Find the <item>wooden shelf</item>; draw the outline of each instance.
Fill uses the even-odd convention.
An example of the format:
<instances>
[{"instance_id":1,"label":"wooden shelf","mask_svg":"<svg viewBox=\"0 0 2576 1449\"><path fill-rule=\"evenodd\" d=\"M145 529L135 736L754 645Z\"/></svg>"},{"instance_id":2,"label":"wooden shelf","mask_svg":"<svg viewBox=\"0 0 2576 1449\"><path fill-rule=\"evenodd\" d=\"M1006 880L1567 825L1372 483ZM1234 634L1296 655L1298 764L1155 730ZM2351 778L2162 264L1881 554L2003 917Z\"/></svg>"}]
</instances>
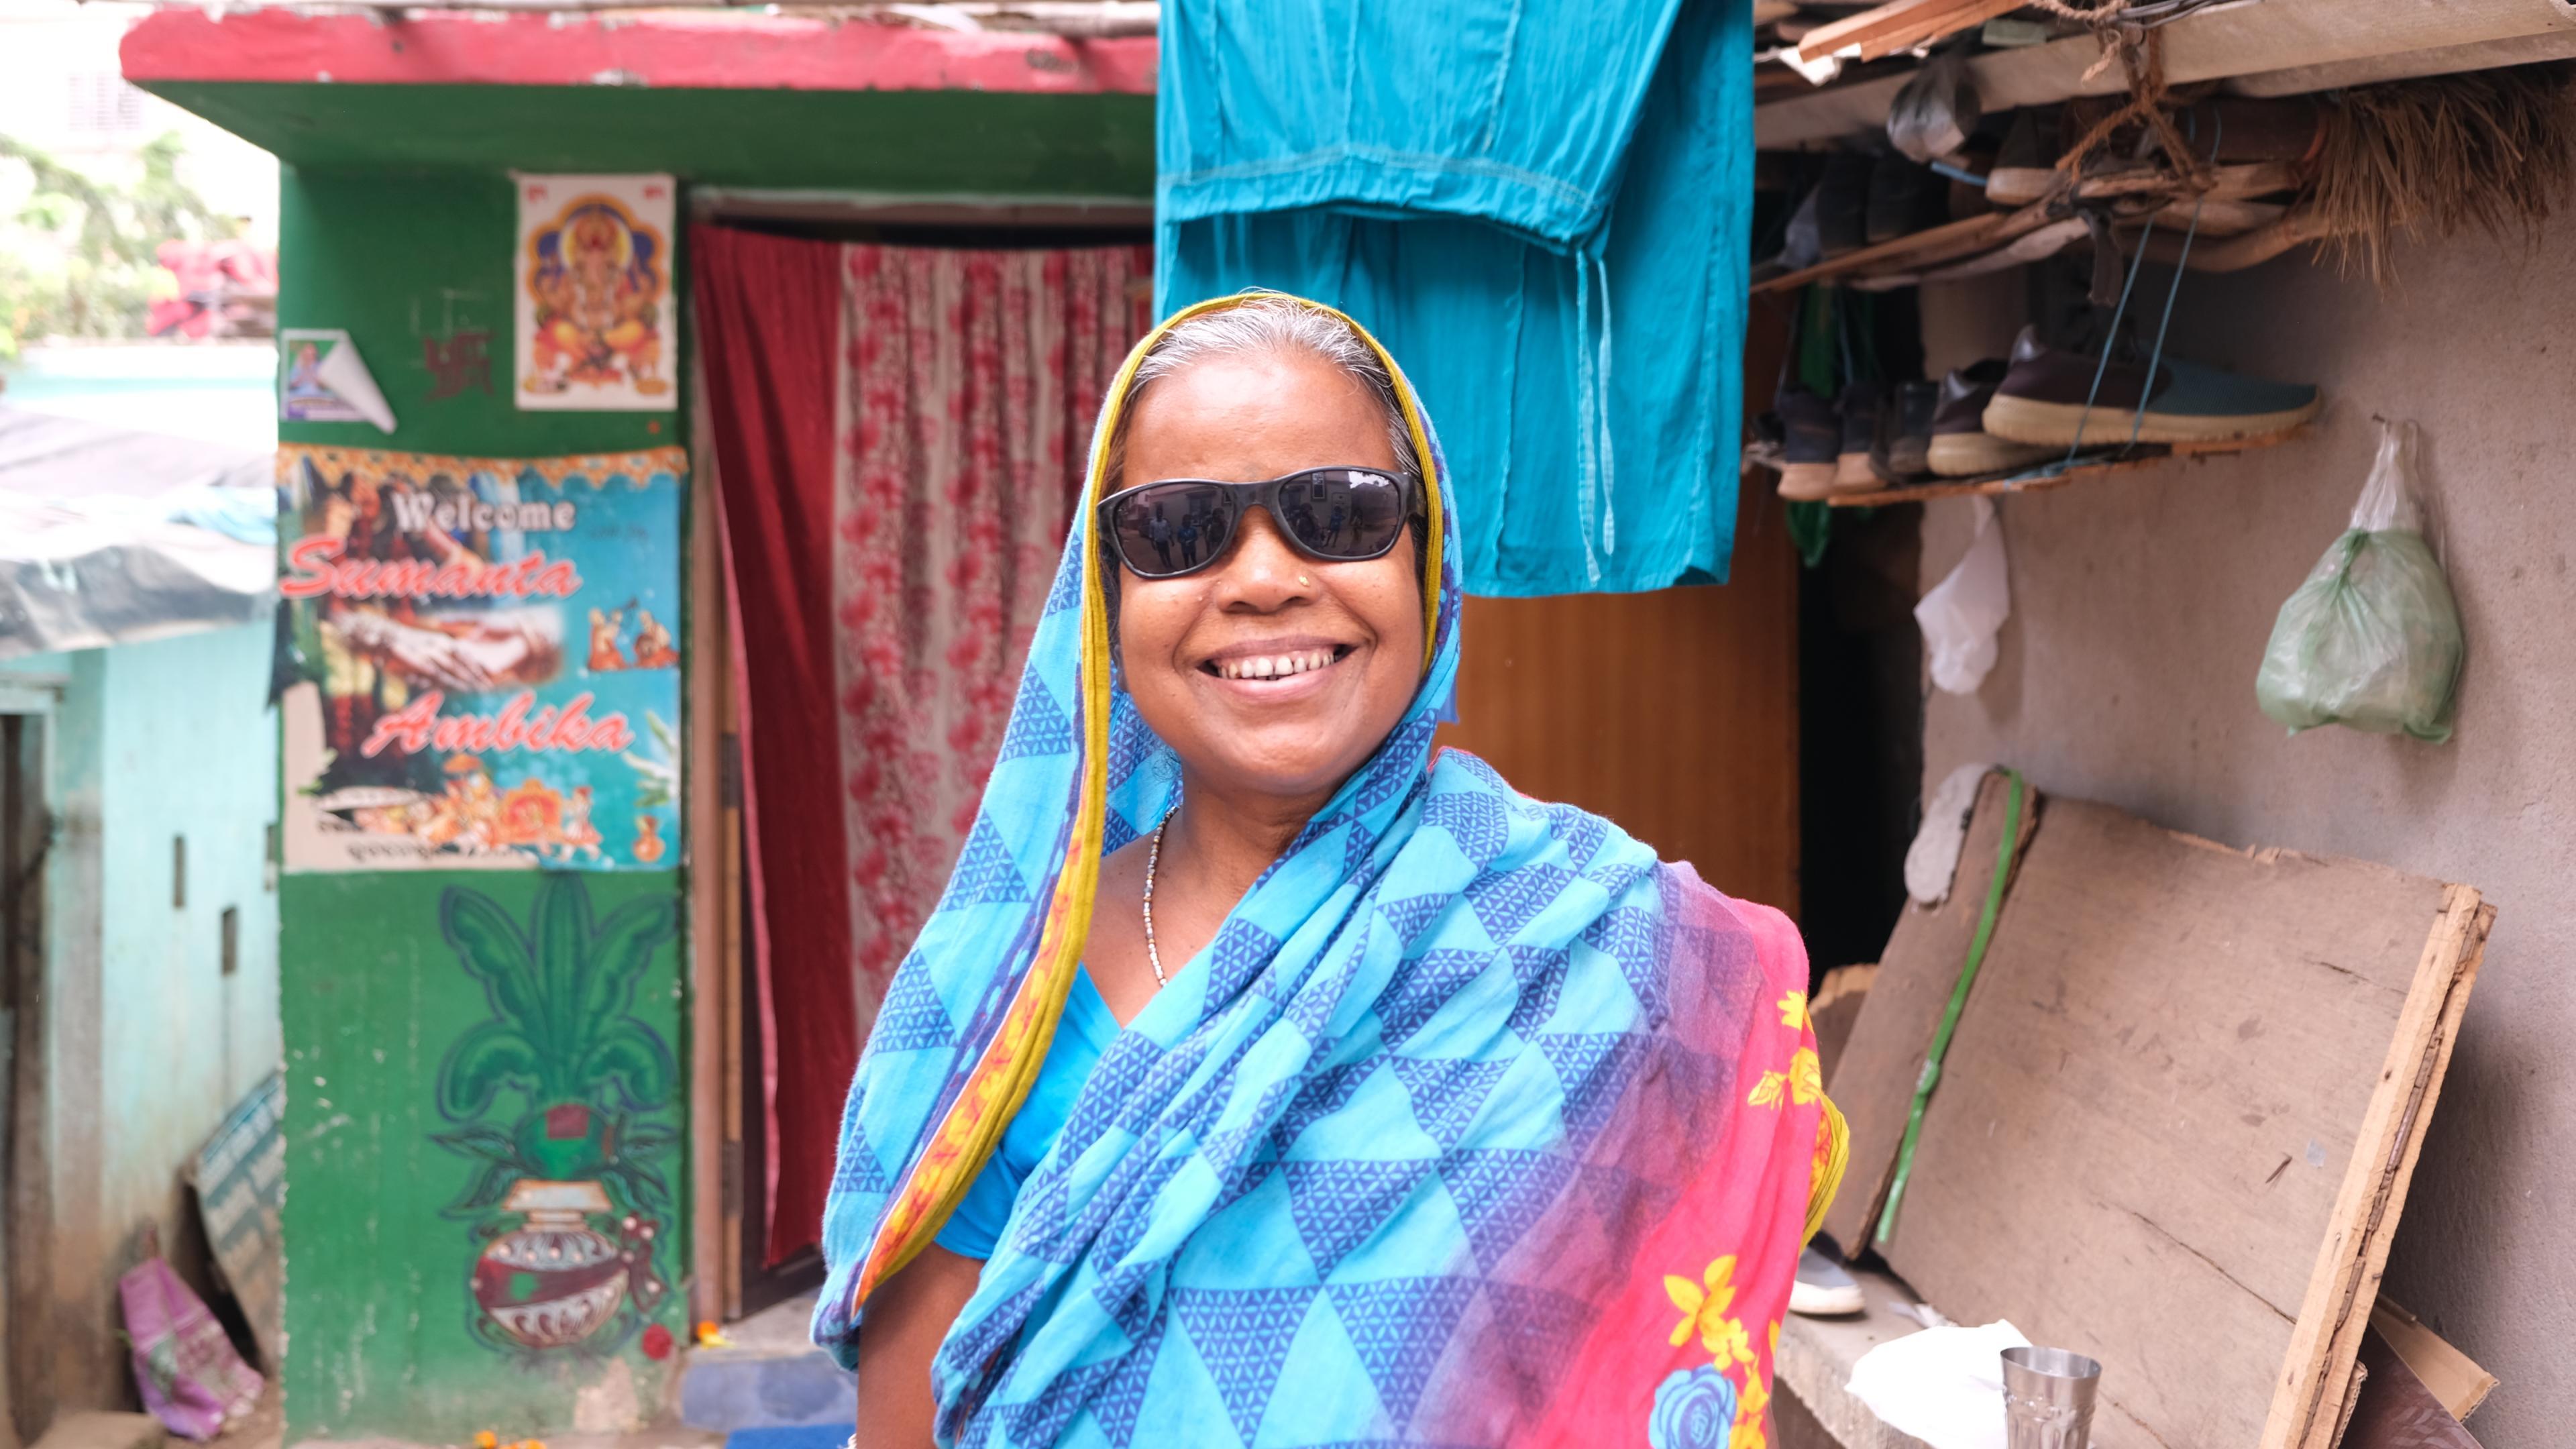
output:
<instances>
[{"instance_id":1,"label":"wooden shelf","mask_svg":"<svg viewBox=\"0 0 2576 1449\"><path fill-rule=\"evenodd\" d=\"M1948 479L1829 497L1826 502L1837 508L1886 506L1968 496L1997 496L2054 489L2082 480L2147 468L2172 459L2239 453L2275 446L2298 437L2308 429L2303 425L2280 432L2230 441L2138 445L2133 449L2105 449L2081 456L2071 465L2055 463L2015 473L1963 479Z\"/></svg>"},{"instance_id":2,"label":"wooden shelf","mask_svg":"<svg viewBox=\"0 0 2576 1449\"><path fill-rule=\"evenodd\" d=\"M2576 24L2566 8L2539 0L2444 0L2441 4L2355 5L2346 0L2266 0L2263 4L2219 6L2166 27L2165 81L2171 85L2356 63L2366 68L2419 52L2462 48L2462 64L2495 63L2466 49L2500 42L2563 43ZM2029 47L1985 52L1968 63L1987 113L2057 102L2079 94L2110 94L2127 89L2120 67L2095 68L2101 47L2087 34ZM1755 110L1755 145L1761 150L1836 143L1855 133L1881 131L1890 105L1910 72L1855 80L1762 104ZM2350 84L2336 73L2285 78L2282 84ZM2283 93L2257 80L2247 86L2256 94Z\"/></svg>"}]
</instances>

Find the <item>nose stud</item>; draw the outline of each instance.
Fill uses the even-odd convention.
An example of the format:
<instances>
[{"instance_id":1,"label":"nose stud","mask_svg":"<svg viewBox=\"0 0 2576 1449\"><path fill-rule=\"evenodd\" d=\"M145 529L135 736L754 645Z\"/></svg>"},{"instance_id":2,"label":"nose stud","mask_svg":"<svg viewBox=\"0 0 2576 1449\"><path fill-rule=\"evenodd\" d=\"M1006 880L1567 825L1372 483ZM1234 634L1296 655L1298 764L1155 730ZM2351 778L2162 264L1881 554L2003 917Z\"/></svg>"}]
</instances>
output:
<instances>
[{"instance_id":1,"label":"nose stud","mask_svg":"<svg viewBox=\"0 0 2576 1449\"><path fill-rule=\"evenodd\" d=\"M1301 573L1298 577L1298 584L1302 587L1311 587L1311 579L1306 575Z\"/></svg>"}]
</instances>

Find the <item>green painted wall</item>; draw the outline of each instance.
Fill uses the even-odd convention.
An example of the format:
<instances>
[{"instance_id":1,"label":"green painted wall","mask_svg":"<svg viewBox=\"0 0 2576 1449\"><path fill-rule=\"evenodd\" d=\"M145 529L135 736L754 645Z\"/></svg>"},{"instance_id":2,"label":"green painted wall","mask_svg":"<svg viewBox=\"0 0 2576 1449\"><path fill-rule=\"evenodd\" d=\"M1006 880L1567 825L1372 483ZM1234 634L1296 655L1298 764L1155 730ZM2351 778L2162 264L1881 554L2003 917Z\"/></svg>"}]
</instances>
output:
<instances>
[{"instance_id":1,"label":"green painted wall","mask_svg":"<svg viewBox=\"0 0 2576 1449\"><path fill-rule=\"evenodd\" d=\"M653 1412L686 1325L685 1001L675 929L677 873L462 871L289 876L285 881L287 1093L287 1441L377 1436L419 1443L462 1443L486 1427L508 1440L573 1427L585 1395L597 1427ZM586 1215L590 1239L552 1244L578 1257L633 1250L646 1271L590 1273L590 1289L615 1299L599 1329L569 1347L539 1347L485 1305L536 1305L570 1296L571 1284L499 1260L541 1245L509 1193L522 1179L595 1185L611 1209Z\"/></svg>"},{"instance_id":2,"label":"green painted wall","mask_svg":"<svg viewBox=\"0 0 2576 1449\"><path fill-rule=\"evenodd\" d=\"M150 89L305 168L396 168L589 172L669 172L701 184L933 194L988 193L1145 199L1153 194L1153 97L1127 94L1033 94L961 91L852 91L173 82L155 82Z\"/></svg>"},{"instance_id":3,"label":"green painted wall","mask_svg":"<svg viewBox=\"0 0 2576 1449\"><path fill-rule=\"evenodd\" d=\"M488 1427L503 1439L627 1425L653 1416L687 1328L687 969L679 936L661 935L613 981L598 957L633 950L637 911L677 933L684 896L681 873L474 871L288 875L281 891L280 977L287 1076L285 1442L366 1437L453 1445ZM523 412L512 406L514 190L506 174L289 169L282 176L280 325L348 329L399 421L391 437L366 424L280 423L281 441L527 459L685 443L684 409L667 414ZM638 1252L645 1271L597 1270L576 1281L511 1266L546 1245L510 1193L521 1180L569 1183L573 1237L551 1240L577 1257ZM491 333L492 387L435 401L422 343L466 329ZM563 1299L607 1315L570 1345L545 1346L544 1305ZM523 987L501 967L513 931L529 942ZM618 940L583 943L623 908ZM582 897L593 931L575 930L574 896Z\"/></svg>"},{"instance_id":4,"label":"green painted wall","mask_svg":"<svg viewBox=\"0 0 2576 1449\"><path fill-rule=\"evenodd\" d=\"M513 249L517 223L514 188L505 173L320 172L296 166L281 175L281 326L346 328L392 407L399 427L390 437L366 423L279 423L280 441L499 457L535 457L644 448L682 442L685 409L663 414L520 411L513 405ZM491 385L431 402L433 381L422 343L466 329L490 333ZM675 261L675 277L686 278L685 252Z\"/></svg>"},{"instance_id":5,"label":"green painted wall","mask_svg":"<svg viewBox=\"0 0 2576 1449\"><path fill-rule=\"evenodd\" d=\"M546 876L501 871L288 876L279 897L288 1112L286 1441L372 1437L455 1444L486 1427L509 1439L650 1417L675 1357L655 1359L655 1330L681 1335L690 1224L686 1216L687 968L678 939L657 943L636 973L621 1047L535 1050L548 1076L513 1055L511 1014L440 922L451 889L489 897L491 907L446 905L534 932ZM1151 97L396 86L168 84L155 89L282 155L280 325L348 329L400 424L390 438L365 424L279 424L281 441L521 459L686 443L687 398L672 414L519 412L512 404L515 199L507 171L670 172L686 183L910 194L1150 198L1153 178ZM511 1186L536 1170L599 1186L614 1210L584 1217L593 1232L654 1218L651 1280L666 1285L649 1313L635 1314L636 1286L620 1290L616 1321L571 1348L530 1349L490 1309L543 1301L562 1286L505 1271L477 1265L530 1223L509 1207ZM493 387L434 401L423 340L488 331ZM581 875L594 924L621 908L683 905L680 874ZM654 1074L649 1037L674 1059L666 1090Z\"/></svg>"}]
</instances>

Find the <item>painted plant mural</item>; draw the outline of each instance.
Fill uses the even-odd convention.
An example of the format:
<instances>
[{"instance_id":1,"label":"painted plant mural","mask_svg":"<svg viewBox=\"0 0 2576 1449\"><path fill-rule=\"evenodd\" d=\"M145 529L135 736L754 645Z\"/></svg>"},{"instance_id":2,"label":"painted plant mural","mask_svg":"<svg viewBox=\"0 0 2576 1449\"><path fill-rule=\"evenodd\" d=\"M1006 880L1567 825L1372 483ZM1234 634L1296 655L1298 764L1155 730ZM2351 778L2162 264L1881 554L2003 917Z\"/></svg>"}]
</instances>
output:
<instances>
[{"instance_id":1,"label":"painted plant mural","mask_svg":"<svg viewBox=\"0 0 2576 1449\"><path fill-rule=\"evenodd\" d=\"M678 1132L663 1120L676 1084L676 1066L668 1043L631 1012L639 982L657 949L676 934L676 903L668 895L637 899L596 920L581 874L545 874L525 926L491 897L463 886L444 890L439 909L441 932L464 969L482 985L493 1016L464 1033L449 1052L439 1078L439 1110L455 1127L433 1139L473 1164L466 1186L445 1214L467 1221L480 1248L472 1272L473 1332L487 1346L524 1359L557 1349L597 1354L615 1350L639 1330L669 1292L661 1261L673 1204L668 1168L678 1153Z\"/></svg>"}]
</instances>

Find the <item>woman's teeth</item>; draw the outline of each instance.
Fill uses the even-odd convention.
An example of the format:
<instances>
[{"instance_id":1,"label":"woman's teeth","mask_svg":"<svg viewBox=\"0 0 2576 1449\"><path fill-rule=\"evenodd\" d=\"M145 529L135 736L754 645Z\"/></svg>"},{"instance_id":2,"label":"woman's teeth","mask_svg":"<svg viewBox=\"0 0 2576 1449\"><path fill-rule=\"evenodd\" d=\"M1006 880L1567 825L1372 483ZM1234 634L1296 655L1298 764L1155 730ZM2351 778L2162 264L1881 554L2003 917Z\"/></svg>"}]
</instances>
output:
<instances>
[{"instance_id":1,"label":"woman's teeth","mask_svg":"<svg viewBox=\"0 0 2576 1449\"><path fill-rule=\"evenodd\" d=\"M1249 656L1218 662L1213 666L1219 677L1233 680L1283 678L1328 667L1336 660L1336 650L1322 649L1267 656Z\"/></svg>"}]
</instances>

